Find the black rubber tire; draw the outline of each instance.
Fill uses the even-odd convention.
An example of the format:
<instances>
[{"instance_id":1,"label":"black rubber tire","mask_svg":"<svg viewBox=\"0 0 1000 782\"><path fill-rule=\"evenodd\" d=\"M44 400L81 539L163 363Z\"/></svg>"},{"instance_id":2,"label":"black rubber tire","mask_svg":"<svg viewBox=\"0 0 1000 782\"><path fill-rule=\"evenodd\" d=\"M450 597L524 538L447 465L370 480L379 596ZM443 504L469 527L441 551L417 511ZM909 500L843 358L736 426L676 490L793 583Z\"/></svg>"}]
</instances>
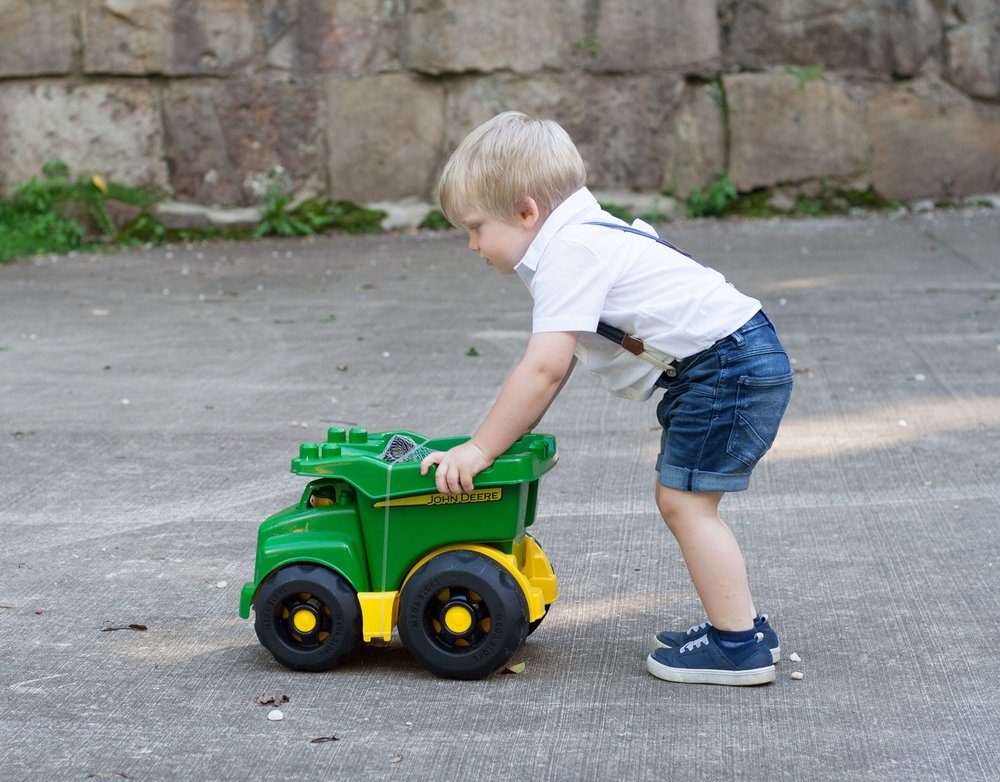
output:
<instances>
[{"instance_id":1,"label":"black rubber tire","mask_svg":"<svg viewBox=\"0 0 1000 782\"><path fill-rule=\"evenodd\" d=\"M343 577L320 565L302 563L284 567L267 578L258 591L255 602L255 631L262 645L269 650L279 663L296 670L316 672L332 669L353 651L361 636L361 610L355 591ZM315 621L315 628L303 632L292 622L297 615L303 617L299 621L305 624Z\"/></svg>"},{"instance_id":2,"label":"black rubber tire","mask_svg":"<svg viewBox=\"0 0 1000 782\"><path fill-rule=\"evenodd\" d=\"M542 622L547 615L551 604L549 604L544 606L544 612L541 617L534 621L529 624L528 636L535 632Z\"/></svg>"},{"instance_id":3,"label":"black rubber tire","mask_svg":"<svg viewBox=\"0 0 1000 782\"><path fill-rule=\"evenodd\" d=\"M407 581L400 596L400 613L397 624L402 643L430 671L441 676L468 680L483 678L506 664L524 641L528 632L528 612L525 597L518 583L510 573L489 557L475 551L457 550L438 555L420 567ZM444 615L455 610L460 620L468 614L468 629L449 629Z\"/></svg>"}]
</instances>

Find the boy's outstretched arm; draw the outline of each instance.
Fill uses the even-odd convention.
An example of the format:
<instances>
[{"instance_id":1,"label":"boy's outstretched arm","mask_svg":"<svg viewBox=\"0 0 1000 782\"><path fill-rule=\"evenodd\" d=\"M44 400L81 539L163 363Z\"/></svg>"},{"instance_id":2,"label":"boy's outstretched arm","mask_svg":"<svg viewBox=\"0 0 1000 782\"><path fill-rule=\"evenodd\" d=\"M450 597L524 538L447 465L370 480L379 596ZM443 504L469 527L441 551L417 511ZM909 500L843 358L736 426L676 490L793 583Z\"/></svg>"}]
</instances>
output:
<instances>
[{"instance_id":1,"label":"boy's outstretched arm","mask_svg":"<svg viewBox=\"0 0 1000 782\"><path fill-rule=\"evenodd\" d=\"M572 332L543 332L532 335L524 356L505 383L496 401L477 430L468 441L445 452L437 452L426 457L421 464L421 473L426 474L431 466L436 464L435 481L439 491L447 494L473 490L473 477L491 465L496 458L539 420L563 385L574 364L577 335Z\"/></svg>"}]
</instances>

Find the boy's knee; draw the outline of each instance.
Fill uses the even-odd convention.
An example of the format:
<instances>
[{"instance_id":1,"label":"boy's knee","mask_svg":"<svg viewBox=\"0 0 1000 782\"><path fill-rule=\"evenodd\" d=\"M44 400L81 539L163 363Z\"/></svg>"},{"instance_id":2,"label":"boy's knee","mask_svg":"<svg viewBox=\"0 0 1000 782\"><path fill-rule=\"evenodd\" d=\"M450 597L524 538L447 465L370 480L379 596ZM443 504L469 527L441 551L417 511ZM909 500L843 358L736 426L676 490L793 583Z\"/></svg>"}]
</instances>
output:
<instances>
[{"instance_id":1,"label":"boy's knee","mask_svg":"<svg viewBox=\"0 0 1000 782\"><path fill-rule=\"evenodd\" d=\"M719 503L724 494L716 492L691 492L670 488L657 483L656 490L656 503L660 513L668 527L675 532L679 526L689 519L716 515Z\"/></svg>"}]
</instances>

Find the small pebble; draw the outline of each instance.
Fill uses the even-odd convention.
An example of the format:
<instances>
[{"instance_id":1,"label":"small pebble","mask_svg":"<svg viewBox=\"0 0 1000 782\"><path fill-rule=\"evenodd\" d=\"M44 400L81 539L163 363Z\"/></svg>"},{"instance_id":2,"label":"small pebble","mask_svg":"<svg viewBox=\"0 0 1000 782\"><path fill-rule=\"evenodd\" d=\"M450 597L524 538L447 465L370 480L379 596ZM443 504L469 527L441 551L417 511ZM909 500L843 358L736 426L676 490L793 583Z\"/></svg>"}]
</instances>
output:
<instances>
[{"instance_id":1,"label":"small pebble","mask_svg":"<svg viewBox=\"0 0 1000 782\"><path fill-rule=\"evenodd\" d=\"M804 675L801 671L795 671L790 674L790 678L795 680L799 680L803 679Z\"/></svg>"},{"instance_id":2,"label":"small pebble","mask_svg":"<svg viewBox=\"0 0 1000 782\"><path fill-rule=\"evenodd\" d=\"M791 653L789 657L790 661L795 662L800 662L801 658L797 653L793 652L794 653Z\"/></svg>"},{"instance_id":3,"label":"small pebble","mask_svg":"<svg viewBox=\"0 0 1000 782\"><path fill-rule=\"evenodd\" d=\"M281 710L278 709L274 709L269 712L267 716L268 720L273 721L278 721L283 720L283 714Z\"/></svg>"}]
</instances>

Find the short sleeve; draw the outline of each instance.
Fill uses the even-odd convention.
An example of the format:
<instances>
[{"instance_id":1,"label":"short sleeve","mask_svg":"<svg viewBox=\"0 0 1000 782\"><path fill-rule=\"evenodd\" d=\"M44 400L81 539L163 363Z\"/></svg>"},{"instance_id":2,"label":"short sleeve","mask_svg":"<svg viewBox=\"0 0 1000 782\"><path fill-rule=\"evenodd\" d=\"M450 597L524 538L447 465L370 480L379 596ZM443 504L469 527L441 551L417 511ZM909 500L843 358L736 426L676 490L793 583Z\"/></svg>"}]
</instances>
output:
<instances>
[{"instance_id":1,"label":"short sleeve","mask_svg":"<svg viewBox=\"0 0 1000 782\"><path fill-rule=\"evenodd\" d=\"M571 331L595 332L600 319L607 295L613 283L612 272L587 245L571 240L556 240L535 272L530 287L534 302L532 332Z\"/></svg>"}]
</instances>

